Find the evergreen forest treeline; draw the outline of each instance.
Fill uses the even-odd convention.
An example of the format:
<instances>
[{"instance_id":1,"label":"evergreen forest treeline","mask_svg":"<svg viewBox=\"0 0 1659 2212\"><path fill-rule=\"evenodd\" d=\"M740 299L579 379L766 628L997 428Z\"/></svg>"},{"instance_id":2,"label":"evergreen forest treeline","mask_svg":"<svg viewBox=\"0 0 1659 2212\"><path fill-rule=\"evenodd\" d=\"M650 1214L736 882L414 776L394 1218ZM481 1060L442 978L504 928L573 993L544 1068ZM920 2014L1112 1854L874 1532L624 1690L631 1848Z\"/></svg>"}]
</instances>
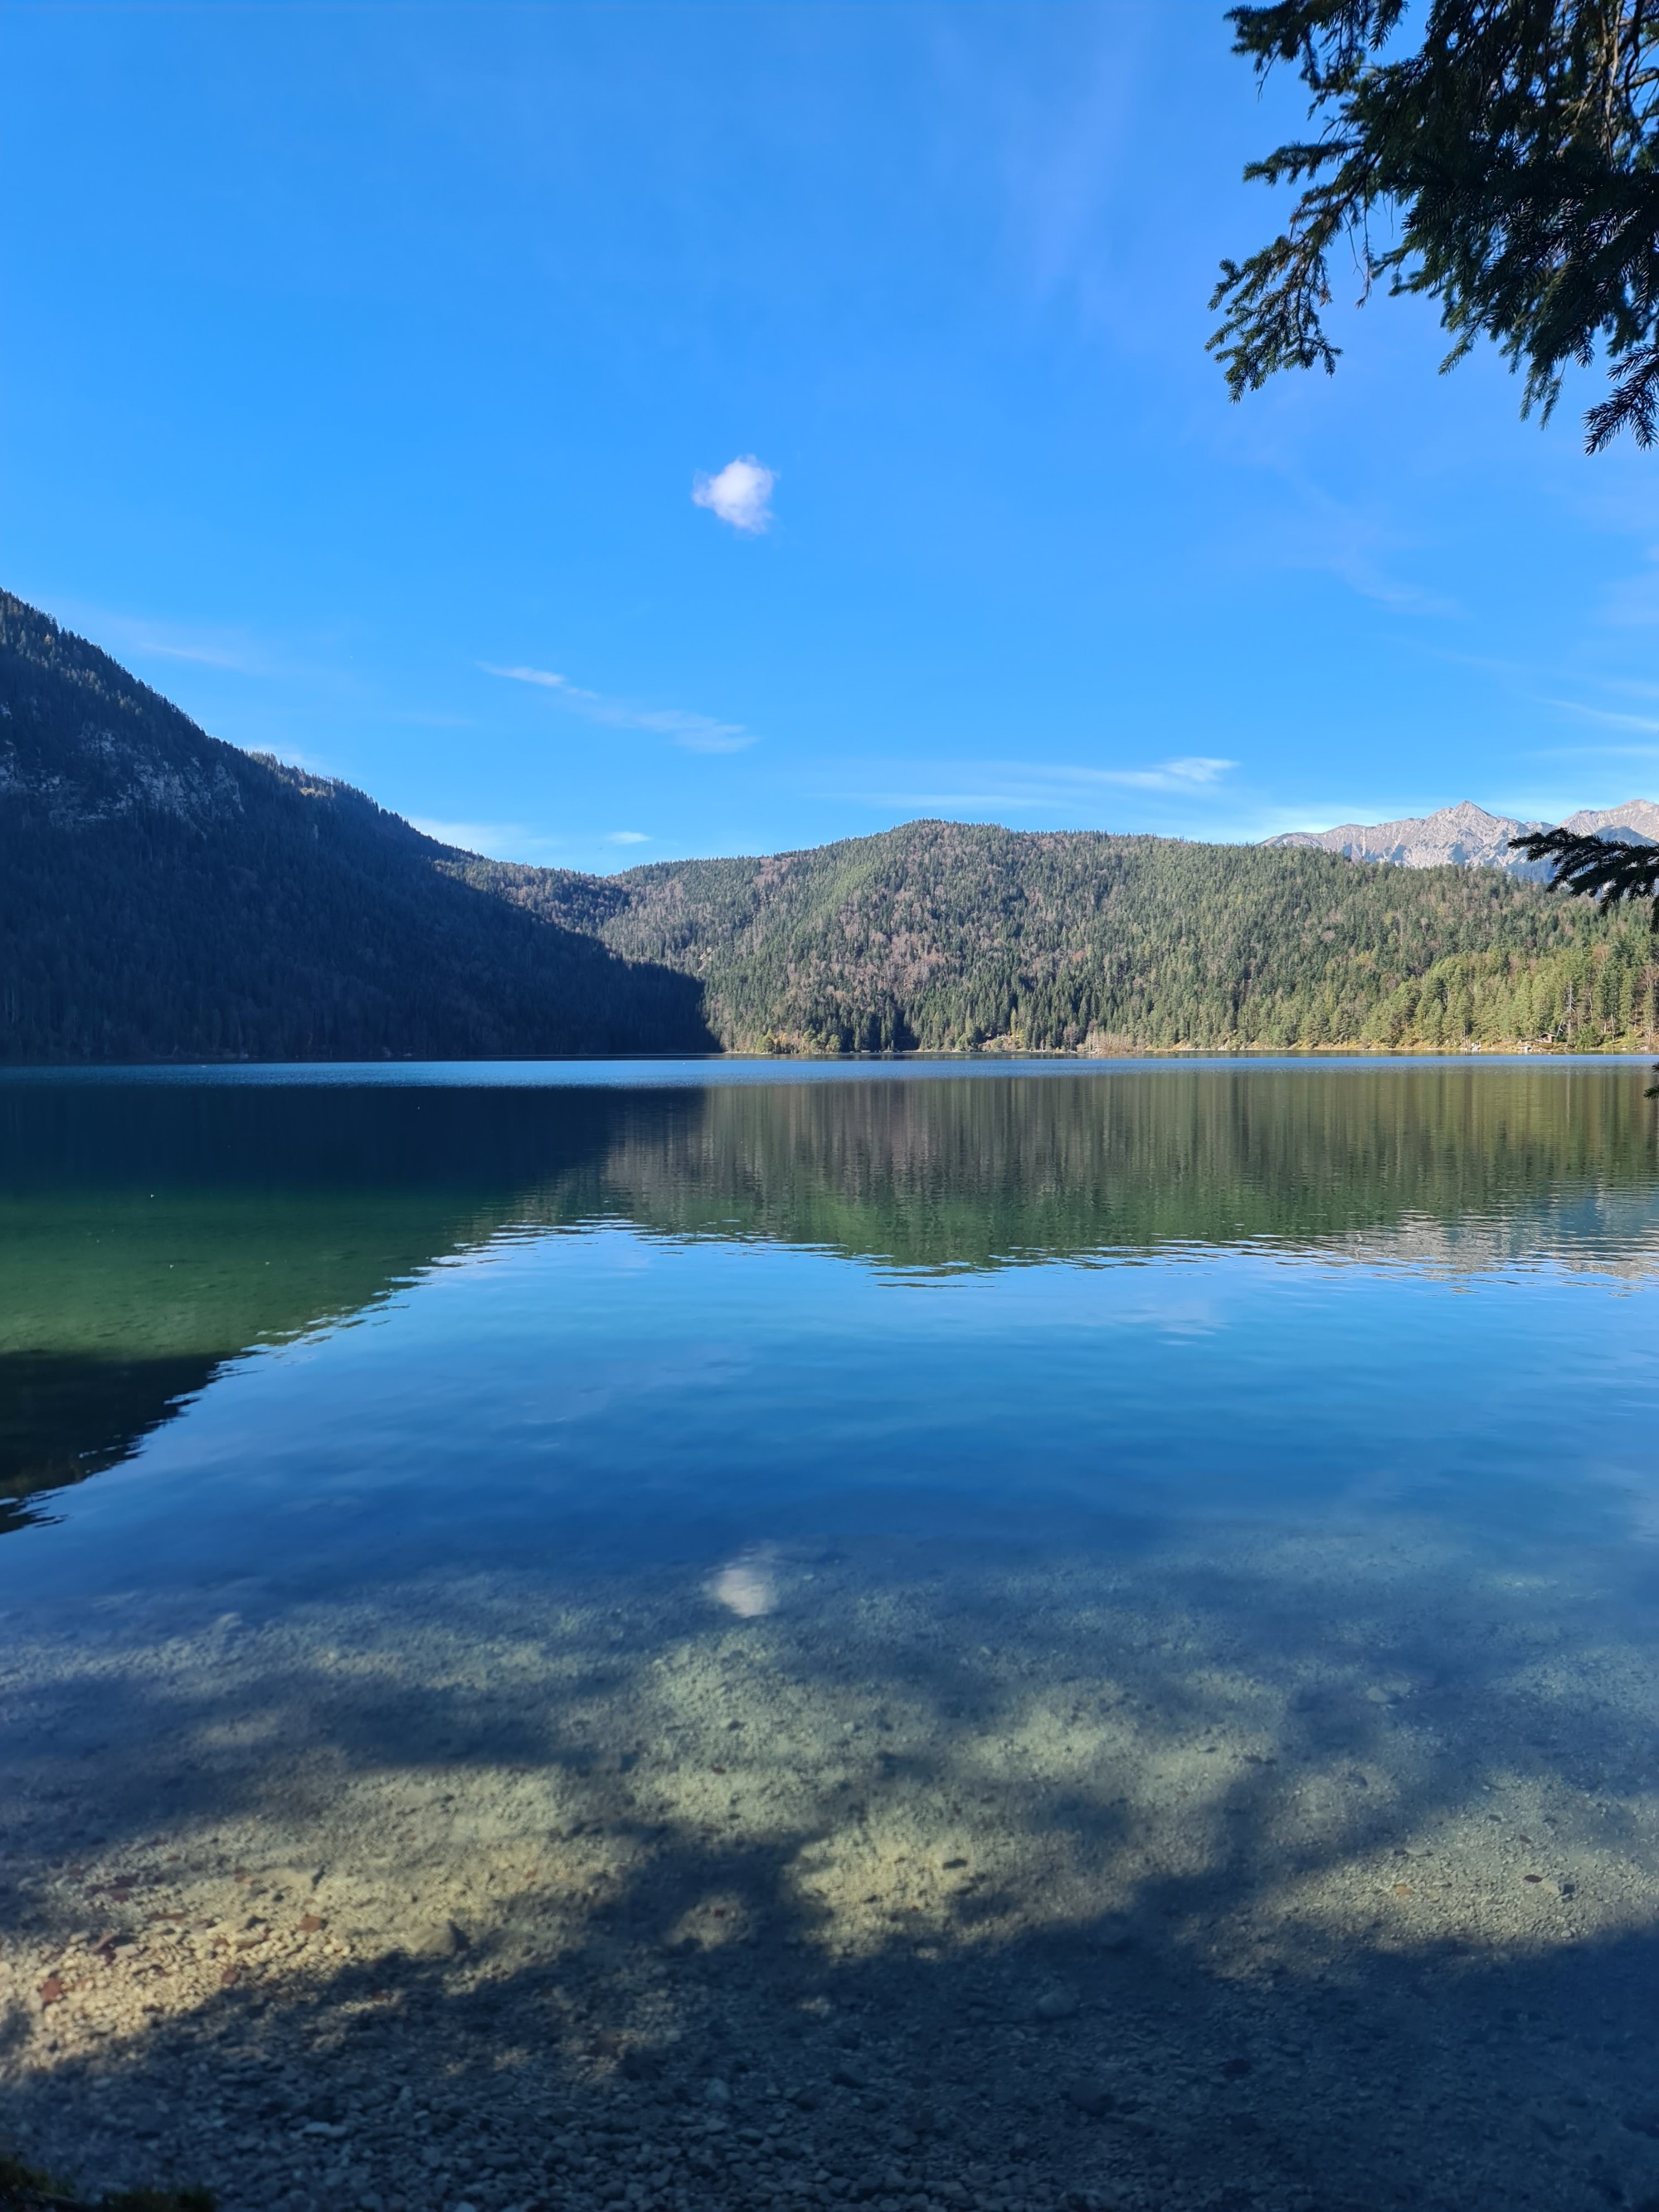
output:
<instances>
[{"instance_id":1,"label":"evergreen forest treeline","mask_svg":"<svg viewBox=\"0 0 1659 2212\"><path fill-rule=\"evenodd\" d=\"M1146 1049L1462 1048L1528 1043L1580 1050L1648 1048L1659 1039L1659 950L1644 911L1612 917L1495 868L1403 869L1314 852L1085 833L1018 833L987 826L920 821L884 834L786 855L649 866L604 882L475 860L452 864L469 880L571 928L587 928L618 954L694 975L704 987L704 1018L727 1049L842 1053L987 1049L1100 1053Z\"/></svg>"},{"instance_id":2,"label":"evergreen forest treeline","mask_svg":"<svg viewBox=\"0 0 1659 2212\"><path fill-rule=\"evenodd\" d=\"M105 654L14 598L0 593L0 1059L12 1061L494 1057L599 1053L1414 1049L1531 1045L1584 1051L1659 1045L1659 951L1643 913L1613 917L1493 868L1405 870L1311 851L925 822L793 854L651 865L610 879L489 861L429 839L349 787L220 743Z\"/></svg>"}]
</instances>

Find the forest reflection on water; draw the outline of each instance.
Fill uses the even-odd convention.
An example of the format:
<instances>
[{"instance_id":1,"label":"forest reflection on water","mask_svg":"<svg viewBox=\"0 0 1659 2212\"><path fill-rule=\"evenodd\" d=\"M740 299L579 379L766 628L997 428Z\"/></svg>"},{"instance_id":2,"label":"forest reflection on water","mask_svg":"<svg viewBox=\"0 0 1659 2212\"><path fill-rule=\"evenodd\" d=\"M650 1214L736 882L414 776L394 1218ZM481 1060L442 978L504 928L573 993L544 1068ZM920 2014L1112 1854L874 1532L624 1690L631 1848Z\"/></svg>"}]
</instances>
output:
<instances>
[{"instance_id":1,"label":"forest reflection on water","mask_svg":"<svg viewBox=\"0 0 1659 2212\"><path fill-rule=\"evenodd\" d=\"M425 1083L419 1070L331 1072L317 1084L191 1077L13 1081L0 1087L0 1237L12 1259L0 1279L0 1496L21 1502L114 1464L240 1354L362 1317L444 1262L510 1241L616 1224L654 1238L779 1244L918 1279L1054 1263L1095 1266L1254 1252L1473 1275L1545 1267L1644 1280L1659 1263L1654 1108L1630 1064L1168 1066L834 1080L688 1081L561 1084L557 1068Z\"/></svg>"}]
</instances>

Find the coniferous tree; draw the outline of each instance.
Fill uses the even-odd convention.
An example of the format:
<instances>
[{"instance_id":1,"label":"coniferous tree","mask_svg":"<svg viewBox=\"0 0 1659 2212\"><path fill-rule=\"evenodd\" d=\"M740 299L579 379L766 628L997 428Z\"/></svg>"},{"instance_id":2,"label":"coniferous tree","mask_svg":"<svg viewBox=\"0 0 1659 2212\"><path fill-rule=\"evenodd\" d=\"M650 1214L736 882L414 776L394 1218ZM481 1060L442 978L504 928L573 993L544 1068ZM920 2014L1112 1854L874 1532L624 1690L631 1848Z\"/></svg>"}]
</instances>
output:
<instances>
[{"instance_id":1,"label":"coniferous tree","mask_svg":"<svg viewBox=\"0 0 1659 2212\"><path fill-rule=\"evenodd\" d=\"M1331 253L1351 247L1364 294L1376 283L1434 298L1453 342L1445 367L1488 337L1523 376L1523 410L1553 409L1565 368L1607 356L1613 390L1586 418L1592 452L1628 427L1643 447L1653 442L1659 414L1659 14L1652 0L1430 0L1413 44L1407 0L1275 0L1231 9L1236 47L1262 76L1279 63L1295 67L1322 127L1249 165L1246 177L1301 188L1285 231L1243 263L1224 262L1213 302L1226 316L1212 339L1236 398L1285 367L1334 368L1338 354L1321 320L1331 295Z\"/></svg>"}]
</instances>

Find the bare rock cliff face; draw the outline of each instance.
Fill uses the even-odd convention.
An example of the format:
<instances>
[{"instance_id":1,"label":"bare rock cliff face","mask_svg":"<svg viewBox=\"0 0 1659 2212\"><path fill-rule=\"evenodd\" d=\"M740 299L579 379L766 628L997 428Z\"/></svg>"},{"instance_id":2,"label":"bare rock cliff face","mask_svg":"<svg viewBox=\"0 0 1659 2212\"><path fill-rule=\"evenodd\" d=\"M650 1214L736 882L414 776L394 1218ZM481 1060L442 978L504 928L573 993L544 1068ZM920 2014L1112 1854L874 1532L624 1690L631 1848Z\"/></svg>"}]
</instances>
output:
<instances>
[{"instance_id":1,"label":"bare rock cliff face","mask_svg":"<svg viewBox=\"0 0 1659 2212\"><path fill-rule=\"evenodd\" d=\"M13 742L0 730L0 794L15 802L30 802L57 829L76 829L143 811L203 826L239 813L242 805L237 780L224 763L168 760L154 749L88 721L52 762L43 758L37 749ZM12 722L18 719L13 708L0 703L0 718Z\"/></svg>"},{"instance_id":2,"label":"bare rock cliff face","mask_svg":"<svg viewBox=\"0 0 1659 2212\"><path fill-rule=\"evenodd\" d=\"M1638 799L1613 808L1581 811L1570 817L1563 826L1579 833L1592 830L1631 840L1659 842L1659 804Z\"/></svg>"},{"instance_id":3,"label":"bare rock cliff face","mask_svg":"<svg viewBox=\"0 0 1659 2212\"><path fill-rule=\"evenodd\" d=\"M1264 841L1270 846L1322 849L1358 860L1377 861L1418 868L1443 866L1492 866L1545 881L1550 877L1550 864L1530 862L1511 849L1511 841L1545 824L1495 815L1467 800L1421 817L1411 817L1373 825L1344 824L1323 832L1293 831ZM1613 808L1583 810L1566 818L1565 828L1659 842L1659 805L1641 799Z\"/></svg>"}]
</instances>

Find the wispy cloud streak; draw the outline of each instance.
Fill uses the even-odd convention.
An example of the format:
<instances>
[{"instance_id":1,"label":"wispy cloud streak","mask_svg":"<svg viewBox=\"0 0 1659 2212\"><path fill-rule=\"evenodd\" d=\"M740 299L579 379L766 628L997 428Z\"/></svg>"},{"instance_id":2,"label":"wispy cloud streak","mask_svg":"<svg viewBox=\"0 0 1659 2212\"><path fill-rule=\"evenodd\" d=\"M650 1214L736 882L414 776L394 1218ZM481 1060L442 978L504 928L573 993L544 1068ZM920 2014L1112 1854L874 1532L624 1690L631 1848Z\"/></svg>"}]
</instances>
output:
<instances>
[{"instance_id":1,"label":"wispy cloud streak","mask_svg":"<svg viewBox=\"0 0 1659 2212\"><path fill-rule=\"evenodd\" d=\"M1566 699L1552 699L1545 702L1581 720L1616 730L1659 734L1659 718L1595 708ZM1597 750L1607 750L1613 748L1593 748Z\"/></svg>"},{"instance_id":2,"label":"wispy cloud streak","mask_svg":"<svg viewBox=\"0 0 1659 2212\"><path fill-rule=\"evenodd\" d=\"M527 665L503 665L480 662L482 671L495 677L540 688L551 694L558 704L591 721L611 727L640 730L663 736L688 750L704 753L729 753L742 750L757 741L757 735L740 726L679 708L652 708L612 698L573 684L562 674Z\"/></svg>"},{"instance_id":3,"label":"wispy cloud streak","mask_svg":"<svg viewBox=\"0 0 1659 2212\"><path fill-rule=\"evenodd\" d=\"M199 629L98 610L66 610L74 625L102 641L107 648L141 659L158 659L242 675L266 676L274 672L271 654L239 630L213 629Z\"/></svg>"},{"instance_id":4,"label":"wispy cloud streak","mask_svg":"<svg viewBox=\"0 0 1659 2212\"><path fill-rule=\"evenodd\" d=\"M1214 757L1182 757L1142 767L1098 769L1076 765L997 762L942 764L961 784L957 788L863 793L866 803L890 805L1036 810L1081 802L1114 792L1132 791L1193 798L1209 792L1238 763Z\"/></svg>"}]
</instances>

